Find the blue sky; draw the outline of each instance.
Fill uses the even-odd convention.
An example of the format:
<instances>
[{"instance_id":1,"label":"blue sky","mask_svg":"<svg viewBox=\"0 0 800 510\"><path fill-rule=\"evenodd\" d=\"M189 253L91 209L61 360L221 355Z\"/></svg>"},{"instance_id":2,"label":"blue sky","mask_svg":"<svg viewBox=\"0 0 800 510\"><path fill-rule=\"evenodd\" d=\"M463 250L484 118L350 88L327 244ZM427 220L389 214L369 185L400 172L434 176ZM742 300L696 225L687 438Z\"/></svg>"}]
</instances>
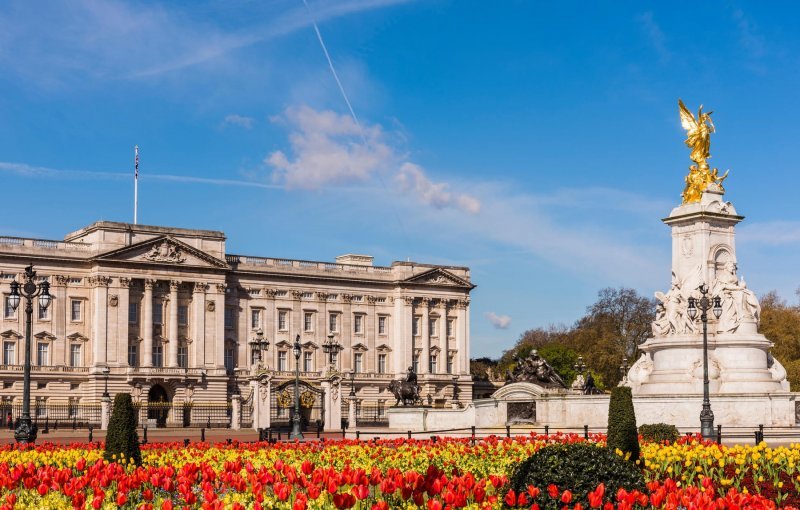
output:
<instances>
[{"instance_id":1,"label":"blue sky","mask_svg":"<svg viewBox=\"0 0 800 510\"><path fill-rule=\"evenodd\" d=\"M132 220L132 147L141 146L140 223L224 230L232 253L324 260L349 252L374 254L379 265L406 259L470 266L477 287L472 300L473 354L497 356L527 328L576 320L604 286L630 286L648 295L669 285L669 229L660 222L678 202L689 161L675 103L680 96L694 111L701 102L713 111L718 132L712 140L712 164L731 171L726 196L747 219L737 231L739 271L758 294L774 289L793 302L800 279L796 253L800 245L798 126L800 115L800 10L795 3L717 2L515 2L366 0L308 1L359 123L354 122L329 68L302 0L174 2L4 2L0 8L0 188L4 190L0 234L55 238L97 220Z\"/></svg>"}]
</instances>

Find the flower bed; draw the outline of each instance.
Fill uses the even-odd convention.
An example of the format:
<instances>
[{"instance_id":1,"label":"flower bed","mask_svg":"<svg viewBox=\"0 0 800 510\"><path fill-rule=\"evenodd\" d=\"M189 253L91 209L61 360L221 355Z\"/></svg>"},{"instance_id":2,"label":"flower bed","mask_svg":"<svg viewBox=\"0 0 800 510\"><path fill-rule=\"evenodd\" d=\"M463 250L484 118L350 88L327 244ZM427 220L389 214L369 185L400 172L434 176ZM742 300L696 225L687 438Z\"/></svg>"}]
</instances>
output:
<instances>
[{"instance_id":1,"label":"flower bed","mask_svg":"<svg viewBox=\"0 0 800 510\"><path fill-rule=\"evenodd\" d=\"M373 442L343 441L297 444L235 443L231 445L196 443L186 448L181 444L150 444L142 447L143 466L136 467L122 459L109 463L102 460L102 450L82 444L60 447L44 444L28 449L0 448L0 509L23 508L275 508L298 509L345 508L374 509L403 508L501 508L505 506L531 508L578 508L578 496L559 486L531 487L517 495L506 486L515 465L546 444L583 441L577 435L558 435L546 437L533 435L514 438L491 438L472 445L469 439L441 439L437 441L391 440ZM646 492L624 491L609 495L602 484L587 496L591 508L770 508L800 506L799 446L771 449L765 446L728 448L693 440L671 446L644 444L640 463L648 483ZM589 439L599 447L604 447L603 435Z\"/></svg>"}]
</instances>

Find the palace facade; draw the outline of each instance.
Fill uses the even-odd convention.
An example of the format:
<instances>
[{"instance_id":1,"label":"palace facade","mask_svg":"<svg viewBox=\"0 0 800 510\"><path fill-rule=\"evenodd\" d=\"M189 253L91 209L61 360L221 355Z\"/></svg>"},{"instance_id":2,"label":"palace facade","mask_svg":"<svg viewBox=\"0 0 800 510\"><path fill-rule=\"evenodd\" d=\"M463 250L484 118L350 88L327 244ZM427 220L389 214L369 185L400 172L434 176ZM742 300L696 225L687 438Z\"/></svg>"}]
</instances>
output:
<instances>
[{"instance_id":1,"label":"palace facade","mask_svg":"<svg viewBox=\"0 0 800 510\"><path fill-rule=\"evenodd\" d=\"M272 424L288 420L287 389L298 362L310 419L327 422L340 411L324 417L324 406L356 404L357 420L380 422L395 399L386 387L393 378L404 378L408 367L415 366L424 402L435 406L472 400L472 381L469 369L469 293L473 289L468 268L395 261L390 267L375 266L370 255L343 255L330 263L228 254L223 232L137 225L102 221L66 235L63 242L0 236L0 293L3 307L0 322L2 404L10 409L21 401L25 330L24 303L15 310L9 305L10 282L21 279L25 267L32 263L40 279L49 280L52 304L44 310L34 303L31 352L32 368L31 403L38 418L52 417L52 409L66 405L69 419L84 405L97 405L103 393L129 392L140 405L156 402L168 406L228 405L234 399L241 400L240 418L245 427L253 421L253 402L265 384ZM170 411L170 421L189 424L195 421ZM325 353L324 344L333 342L343 347L339 353ZM297 337L302 348L297 362L292 348ZM336 392L335 399L322 397L323 391Z\"/></svg>"}]
</instances>

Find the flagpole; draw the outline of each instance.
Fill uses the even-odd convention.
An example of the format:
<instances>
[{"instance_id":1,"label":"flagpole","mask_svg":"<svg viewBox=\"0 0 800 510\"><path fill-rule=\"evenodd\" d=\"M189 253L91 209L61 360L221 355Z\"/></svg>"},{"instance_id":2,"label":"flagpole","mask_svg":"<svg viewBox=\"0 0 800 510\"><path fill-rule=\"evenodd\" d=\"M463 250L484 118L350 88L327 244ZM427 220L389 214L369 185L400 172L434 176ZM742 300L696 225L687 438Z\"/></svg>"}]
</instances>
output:
<instances>
[{"instance_id":1,"label":"flagpole","mask_svg":"<svg viewBox=\"0 0 800 510\"><path fill-rule=\"evenodd\" d=\"M138 176L139 154L139 149L137 144L135 147L135 167L134 190L134 224L137 224L138 208Z\"/></svg>"}]
</instances>

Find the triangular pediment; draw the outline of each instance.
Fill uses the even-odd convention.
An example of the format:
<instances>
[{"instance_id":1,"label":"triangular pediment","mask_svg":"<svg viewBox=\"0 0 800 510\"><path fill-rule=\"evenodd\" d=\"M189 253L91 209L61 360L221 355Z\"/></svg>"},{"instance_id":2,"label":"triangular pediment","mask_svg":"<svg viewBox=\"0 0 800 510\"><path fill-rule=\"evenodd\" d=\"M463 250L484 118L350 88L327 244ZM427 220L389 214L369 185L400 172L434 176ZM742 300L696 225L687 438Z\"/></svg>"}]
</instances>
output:
<instances>
[{"instance_id":1,"label":"triangular pediment","mask_svg":"<svg viewBox=\"0 0 800 510\"><path fill-rule=\"evenodd\" d=\"M67 336L68 341L80 341L84 342L88 341L88 338L84 335L78 332L76 332Z\"/></svg>"},{"instance_id":2,"label":"triangular pediment","mask_svg":"<svg viewBox=\"0 0 800 510\"><path fill-rule=\"evenodd\" d=\"M228 268L226 262L210 255L168 235L163 235L134 245L121 248L99 255L94 259L100 261L116 261L129 263L133 262L151 265L175 265L191 267L210 267L223 269Z\"/></svg>"},{"instance_id":3,"label":"triangular pediment","mask_svg":"<svg viewBox=\"0 0 800 510\"><path fill-rule=\"evenodd\" d=\"M45 331L41 331L32 336L41 341L42 340L55 340L56 338L54 335L49 332Z\"/></svg>"},{"instance_id":4,"label":"triangular pediment","mask_svg":"<svg viewBox=\"0 0 800 510\"><path fill-rule=\"evenodd\" d=\"M445 287L458 287L472 289L474 285L442 268L435 268L414 276L405 280L404 283L430 286Z\"/></svg>"},{"instance_id":5,"label":"triangular pediment","mask_svg":"<svg viewBox=\"0 0 800 510\"><path fill-rule=\"evenodd\" d=\"M0 333L0 337L4 338L5 339L21 339L23 336L18 332L12 329L10 329Z\"/></svg>"},{"instance_id":6,"label":"triangular pediment","mask_svg":"<svg viewBox=\"0 0 800 510\"><path fill-rule=\"evenodd\" d=\"M377 351L382 352L390 352L392 351L391 347L386 344L382 344L377 347L376 348Z\"/></svg>"},{"instance_id":7,"label":"triangular pediment","mask_svg":"<svg viewBox=\"0 0 800 510\"><path fill-rule=\"evenodd\" d=\"M292 348L292 344L287 341L283 340L281 340L275 344L275 347L281 349L285 349Z\"/></svg>"},{"instance_id":8,"label":"triangular pediment","mask_svg":"<svg viewBox=\"0 0 800 510\"><path fill-rule=\"evenodd\" d=\"M318 349L319 347L315 342L311 341L306 341L306 342L302 344L302 348L307 349Z\"/></svg>"},{"instance_id":9,"label":"triangular pediment","mask_svg":"<svg viewBox=\"0 0 800 510\"><path fill-rule=\"evenodd\" d=\"M362 343L358 343L354 345L353 344L352 349L354 351L363 352L368 350L368 347Z\"/></svg>"}]
</instances>

